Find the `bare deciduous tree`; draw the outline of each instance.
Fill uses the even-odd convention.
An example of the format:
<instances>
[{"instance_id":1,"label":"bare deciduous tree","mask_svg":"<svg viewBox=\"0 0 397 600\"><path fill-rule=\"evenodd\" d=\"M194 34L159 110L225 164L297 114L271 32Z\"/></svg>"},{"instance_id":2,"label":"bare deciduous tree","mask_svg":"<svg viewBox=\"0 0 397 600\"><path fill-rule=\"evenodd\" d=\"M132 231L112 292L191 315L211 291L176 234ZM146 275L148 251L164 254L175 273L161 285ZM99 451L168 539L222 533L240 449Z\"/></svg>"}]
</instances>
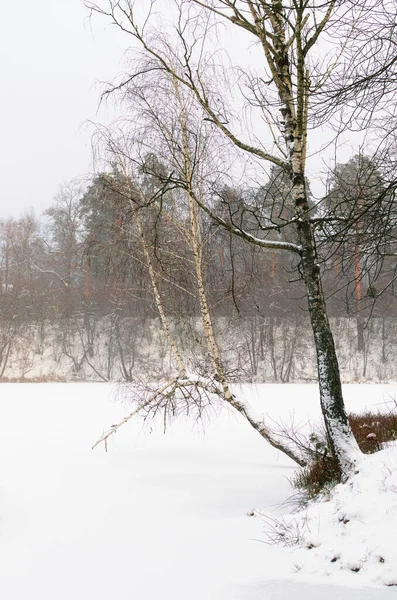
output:
<instances>
[{"instance_id":1,"label":"bare deciduous tree","mask_svg":"<svg viewBox=\"0 0 397 600\"><path fill-rule=\"evenodd\" d=\"M88 3L92 11L105 15L124 32L141 45L146 61L133 60L128 75L108 90L125 93L125 98L132 97L143 81L153 86L155 77L167 76L187 93L202 122L209 122L239 151L255 159L279 167L287 174L290 184L288 200L292 216L287 219L288 225L293 227L293 240L285 241L273 237L280 229L280 223L276 223L265 213L259 224L260 235L255 236L228 218L221 218L191 185L189 176L183 180L168 173L168 183L185 189L199 207L212 217L217 224L249 242L264 248L288 251L296 255L299 272L305 285L316 350L321 405L330 446L339 464L341 474L346 476L354 469L359 451L349 425L344 405L339 370L334 341L327 314L322 282L315 231L315 224L309 200L305 173L309 125L313 120L310 103L332 72L336 58L316 60L320 39L326 35L328 40L337 32L349 37L353 21L359 17L360 8L335 1L306 3L302 0L290 3L279 0L268 2L260 0L195 0L175 2L173 33L167 36L166 27L160 32L154 9L156 2L151 2L145 17L140 21L142 3L121 0L105 2L106 7ZM267 124L273 141L265 145L252 134L241 135L221 96L223 92L213 85L218 70L207 43L209 29L218 27L221 22L232 31L242 31L247 42L250 36L262 50L261 74L251 73L246 66L242 67L241 86L250 106L258 106L263 120ZM177 144L173 130L168 130L169 144Z\"/></svg>"}]
</instances>

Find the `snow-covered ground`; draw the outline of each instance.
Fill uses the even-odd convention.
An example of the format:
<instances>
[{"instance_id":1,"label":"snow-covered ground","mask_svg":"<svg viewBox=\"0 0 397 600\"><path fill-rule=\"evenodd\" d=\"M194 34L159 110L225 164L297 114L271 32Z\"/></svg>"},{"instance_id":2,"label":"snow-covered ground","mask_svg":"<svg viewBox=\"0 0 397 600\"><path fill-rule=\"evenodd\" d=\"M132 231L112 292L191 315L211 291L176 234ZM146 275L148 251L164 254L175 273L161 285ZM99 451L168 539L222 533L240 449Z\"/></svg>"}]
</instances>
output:
<instances>
[{"instance_id":1,"label":"snow-covered ground","mask_svg":"<svg viewBox=\"0 0 397 600\"><path fill-rule=\"evenodd\" d=\"M125 415L126 408L117 398L116 388L106 384L2 384L0 405L0 592L4 600L158 600L275 600L291 598L298 600L365 600L395 598L396 588L376 587L359 573L338 569L337 560L327 572L319 548L294 550L266 544L262 518L246 516L253 508L276 516L291 511L287 501L292 492L288 480L294 473L294 463L270 447L237 415L223 410L203 427L184 419L171 424L164 435L160 423L145 426L139 418L123 427L110 442L108 452L102 447L89 449L104 429ZM319 413L316 387L311 385L261 385L242 389L246 397L250 396L256 409L269 413L275 418L287 419L294 408L296 420L316 419ZM345 387L348 408L354 410L377 407L397 394L394 386L354 385ZM308 568L308 555L313 556L313 569ZM390 506L390 524L396 509Z\"/></svg>"}]
</instances>

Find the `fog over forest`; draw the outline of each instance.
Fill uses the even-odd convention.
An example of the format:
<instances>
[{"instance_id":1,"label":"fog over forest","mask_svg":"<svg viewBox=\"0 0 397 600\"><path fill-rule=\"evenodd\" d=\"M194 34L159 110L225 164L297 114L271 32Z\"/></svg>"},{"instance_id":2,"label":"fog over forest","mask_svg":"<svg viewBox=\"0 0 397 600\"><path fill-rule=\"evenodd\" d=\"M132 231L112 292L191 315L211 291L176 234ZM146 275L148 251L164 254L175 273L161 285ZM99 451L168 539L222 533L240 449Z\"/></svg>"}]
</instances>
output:
<instances>
[{"instance_id":1,"label":"fog over forest","mask_svg":"<svg viewBox=\"0 0 397 600\"><path fill-rule=\"evenodd\" d=\"M143 371L163 376L185 363L190 371L222 380L300 382L316 380L324 352L346 381L395 381L397 374L394 358L396 343L396 187L394 15L392 3L329 2L311 7L242 2L239 8L227 0L212 2L104 2L78 5L87 29L76 34L76 48L85 35L99 35L102 45L95 62L92 47L81 48L84 60L77 71L79 79L90 62L93 76L102 60L104 76L110 79L96 89L99 111L106 105L115 120L91 123L94 171L89 176L76 172L69 183L61 183L51 205L37 218L32 211L0 222L0 376L3 380L134 381ZM118 75L110 50L105 61L105 37L123 57ZM53 39L60 62L76 60L73 53L67 58ZM41 72L55 68L47 57ZM76 24L71 10L65 23Z\"/></svg>"},{"instance_id":2,"label":"fog over forest","mask_svg":"<svg viewBox=\"0 0 397 600\"><path fill-rule=\"evenodd\" d=\"M208 366L198 298L194 291L195 277L189 249L181 229L188 215L182 198L169 197L172 219L164 197L160 205L149 203L137 210L126 197L124 175L116 164L85 182L77 180L61 187L50 208L38 220L31 215L1 221L1 336L0 371L3 378L74 380L132 380L143 368L166 371L172 361L159 317L135 214L141 215L146 243L150 246L163 304L187 358L204 372ZM314 218L331 209L337 214L365 214L348 235L324 226L317 236L322 252L321 268L328 309L339 350L342 375L345 381L394 380L397 376L394 355L397 340L394 254L383 251L394 244L394 228L388 226L387 234L372 252L367 249L379 232L381 211L378 199L383 194L382 210L392 210L394 198L386 173L370 158L360 153L346 163L337 166L329 180L327 197L321 202L311 201ZM273 249L266 250L242 240L204 215L201 221L205 285L217 335L233 380L294 382L315 380L313 341L310 334L304 287L296 274L296 258ZM266 218L281 226L272 236L275 241L295 239L289 219L289 182L278 167L273 167L262 186L248 189L226 186L213 192L211 200L215 214L227 217L250 234L261 237L260 219ZM135 174L134 193L150 200L156 187L155 169L167 169L151 154Z\"/></svg>"}]
</instances>

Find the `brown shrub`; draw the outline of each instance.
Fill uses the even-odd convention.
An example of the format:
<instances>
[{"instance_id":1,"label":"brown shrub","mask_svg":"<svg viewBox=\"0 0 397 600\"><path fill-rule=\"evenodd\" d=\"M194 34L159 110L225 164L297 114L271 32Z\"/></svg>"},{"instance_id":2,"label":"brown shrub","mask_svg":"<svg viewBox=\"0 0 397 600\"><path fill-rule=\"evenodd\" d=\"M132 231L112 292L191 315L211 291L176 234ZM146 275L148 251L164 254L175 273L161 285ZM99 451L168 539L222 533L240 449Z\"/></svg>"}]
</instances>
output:
<instances>
[{"instance_id":1,"label":"brown shrub","mask_svg":"<svg viewBox=\"0 0 397 600\"><path fill-rule=\"evenodd\" d=\"M392 441L397 439L397 414L393 412L385 413L375 413L368 412L361 414L357 414L353 413L349 414L349 421L359 446L362 452L369 454L379 451L386 442Z\"/></svg>"},{"instance_id":2,"label":"brown shrub","mask_svg":"<svg viewBox=\"0 0 397 600\"><path fill-rule=\"evenodd\" d=\"M292 481L292 486L304 493L307 500L314 498L327 489L332 487L339 482L339 470L336 460L331 456L322 456L318 455L309 466L302 469L295 477Z\"/></svg>"},{"instance_id":3,"label":"brown shrub","mask_svg":"<svg viewBox=\"0 0 397 600\"><path fill-rule=\"evenodd\" d=\"M312 450L312 460L308 467L301 470L292 481L292 485L303 493L306 499L312 499L341 480L337 463L331 454L326 439L325 431L318 433L312 433L309 439L309 445ZM352 413L348 415L349 421L361 451L366 454L371 454L381 450L385 443L397 440L397 413L393 412L385 413L373 413L368 411L362 414Z\"/></svg>"}]
</instances>

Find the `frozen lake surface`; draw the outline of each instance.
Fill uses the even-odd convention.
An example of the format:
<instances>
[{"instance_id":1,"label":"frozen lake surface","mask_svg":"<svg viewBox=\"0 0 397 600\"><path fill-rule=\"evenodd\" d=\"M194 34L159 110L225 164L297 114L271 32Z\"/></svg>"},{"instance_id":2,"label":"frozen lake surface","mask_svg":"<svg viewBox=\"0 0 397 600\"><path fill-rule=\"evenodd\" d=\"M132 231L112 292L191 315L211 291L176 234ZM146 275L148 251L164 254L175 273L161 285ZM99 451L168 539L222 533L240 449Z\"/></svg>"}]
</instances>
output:
<instances>
[{"instance_id":1,"label":"frozen lake surface","mask_svg":"<svg viewBox=\"0 0 397 600\"><path fill-rule=\"evenodd\" d=\"M259 517L248 517L247 512L255 508L277 514L291 510L286 503L292 492L289 482L295 468L290 460L267 445L240 417L226 410L219 411L205 427L184 419L169 425L165 434L160 423L144 425L139 418L123 427L109 442L108 452L101 446L92 451L91 447L103 430L120 419L129 410L117 398L115 387L105 384L2 384L0 406L0 588L4 600L169 600L275 600L291 598L295 600L369 600L395 597L396 589L363 587L358 576L351 575L351 580L319 577L308 581L294 565L294 553L264 543L263 523ZM288 419L293 409L296 422L319 417L316 385L259 385L254 387L244 386L243 391L258 411L269 412L274 419ZM345 387L348 408L354 410L380 406L396 393L396 386L350 385Z\"/></svg>"}]
</instances>

